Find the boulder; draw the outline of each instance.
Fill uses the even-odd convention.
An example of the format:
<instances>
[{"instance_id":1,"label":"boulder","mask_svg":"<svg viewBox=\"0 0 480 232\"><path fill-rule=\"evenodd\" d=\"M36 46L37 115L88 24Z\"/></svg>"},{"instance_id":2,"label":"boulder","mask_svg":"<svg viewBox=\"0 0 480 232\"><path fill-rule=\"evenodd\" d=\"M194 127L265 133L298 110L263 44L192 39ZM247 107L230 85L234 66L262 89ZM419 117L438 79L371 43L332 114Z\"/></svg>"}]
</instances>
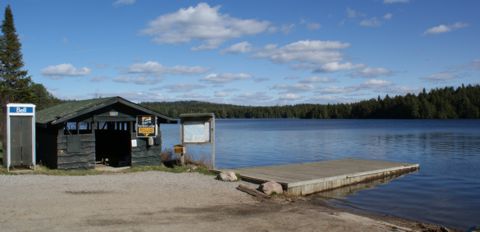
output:
<instances>
[{"instance_id":1,"label":"boulder","mask_svg":"<svg viewBox=\"0 0 480 232\"><path fill-rule=\"evenodd\" d=\"M220 172L217 177L217 179L224 181L228 181L230 182L237 181L238 179L235 173L236 172L231 171L228 171L224 172Z\"/></svg>"},{"instance_id":2,"label":"boulder","mask_svg":"<svg viewBox=\"0 0 480 232\"><path fill-rule=\"evenodd\" d=\"M259 190L268 195L277 194L281 194L283 193L283 189L282 186L278 183L274 181L269 181L260 185Z\"/></svg>"}]
</instances>

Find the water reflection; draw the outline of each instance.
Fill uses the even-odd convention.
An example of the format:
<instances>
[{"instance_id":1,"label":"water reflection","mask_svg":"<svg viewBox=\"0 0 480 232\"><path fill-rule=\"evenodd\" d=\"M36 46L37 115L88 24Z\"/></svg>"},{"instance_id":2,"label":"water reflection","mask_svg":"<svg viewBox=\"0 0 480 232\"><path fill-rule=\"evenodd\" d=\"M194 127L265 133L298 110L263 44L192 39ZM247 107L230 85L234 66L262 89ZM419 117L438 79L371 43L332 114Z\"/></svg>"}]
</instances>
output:
<instances>
[{"instance_id":1,"label":"water reflection","mask_svg":"<svg viewBox=\"0 0 480 232\"><path fill-rule=\"evenodd\" d=\"M380 185L386 184L399 177L409 174L410 173L404 173L402 174L395 174L364 182L339 188L310 195L309 197L313 199L317 198L324 199L329 199L334 200L333 203L339 205L346 206L350 204L345 200L347 196L351 196L355 194L360 191L372 189ZM412 173L418 171L413 171Z\"/></svg>"}]
</instances>

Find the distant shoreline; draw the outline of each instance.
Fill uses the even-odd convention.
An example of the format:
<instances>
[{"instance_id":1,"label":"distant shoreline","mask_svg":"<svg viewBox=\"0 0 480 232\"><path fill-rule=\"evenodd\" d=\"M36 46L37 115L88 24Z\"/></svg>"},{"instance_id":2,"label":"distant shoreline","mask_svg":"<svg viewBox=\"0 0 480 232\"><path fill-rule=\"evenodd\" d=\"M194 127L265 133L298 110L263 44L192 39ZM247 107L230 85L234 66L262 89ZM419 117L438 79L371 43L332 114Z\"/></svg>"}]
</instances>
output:
<instances>
[{"instance_id":1,"label":"distant shoreline","mask_svg":"<svg viewBox=\"0 0 480 232\"><path fill-rule=\"evenodd\" d=\"M387 95L382 98L380 96L371 99L353 103L319 104L299 103L292 105L250 106L194 101L159 102L143 102L142 105L167 115L174 118L183 113L203 113L207 112L214 113L217 118L288 118L311 119L480 119L480 85L463 85L456 88L452 87L448 87L433 89L428 92L425 89L421 92L417 94L409 94L391 97Z\"/></svg>"}]
</instances>

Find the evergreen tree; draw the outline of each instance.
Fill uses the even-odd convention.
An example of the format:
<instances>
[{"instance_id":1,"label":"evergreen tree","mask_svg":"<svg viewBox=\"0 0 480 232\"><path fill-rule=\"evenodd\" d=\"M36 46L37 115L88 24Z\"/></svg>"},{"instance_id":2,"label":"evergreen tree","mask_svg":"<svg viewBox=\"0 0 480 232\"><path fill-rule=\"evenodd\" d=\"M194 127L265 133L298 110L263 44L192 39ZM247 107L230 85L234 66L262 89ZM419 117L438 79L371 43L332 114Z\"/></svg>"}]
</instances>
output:
<instances>
[{"instance_id":1,"label":"evergreen tree","mask_svg":"<svg viewBox=\"0 0 480 232\"><path fill-rule=\"evenodd\" d=\"M5 15L1 27L2 34L0 41L0 97L1 95L0 103L3 105L11 101L22 102L32 100L32 94L29 90L31 84L31 80L26 70L22 69L24 65L21 50L21 44L18 38L14 24L13 15L10 6L8 5L5 10Z\"/></svg>"}]
</instances>

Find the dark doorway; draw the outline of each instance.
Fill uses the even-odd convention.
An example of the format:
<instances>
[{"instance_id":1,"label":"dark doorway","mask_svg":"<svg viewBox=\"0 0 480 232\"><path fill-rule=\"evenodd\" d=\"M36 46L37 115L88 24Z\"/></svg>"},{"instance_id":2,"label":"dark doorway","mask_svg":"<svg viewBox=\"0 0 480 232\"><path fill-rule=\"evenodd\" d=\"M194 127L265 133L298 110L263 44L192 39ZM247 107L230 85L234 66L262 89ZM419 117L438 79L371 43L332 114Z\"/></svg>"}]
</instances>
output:
<instances>
[{"instance_id":1,"label":"dark doorway","mask_svg":"<svg viewBox=\"0 0 480 232\"><path fill-rule=\"evenodd\" d=\"M11 158L10 165L16 167L28 167L33 165L32 156L32 116L16 116L10 118L11 128L10 132L11 140Z\"/></svg>"},{"instance_id":2,"label":"dark doorway","mask_svg":"<svg viewBox=\"0 0 480 232\"><path fill-rule=\"evenodd\" d=\"M121 130L118 128L114 128L110 127L107 129L103 129L95 130L95 140L96 162L105 165L114 167L131 166L131 133L127 130Z\"/></svg>"}]
</instances>

